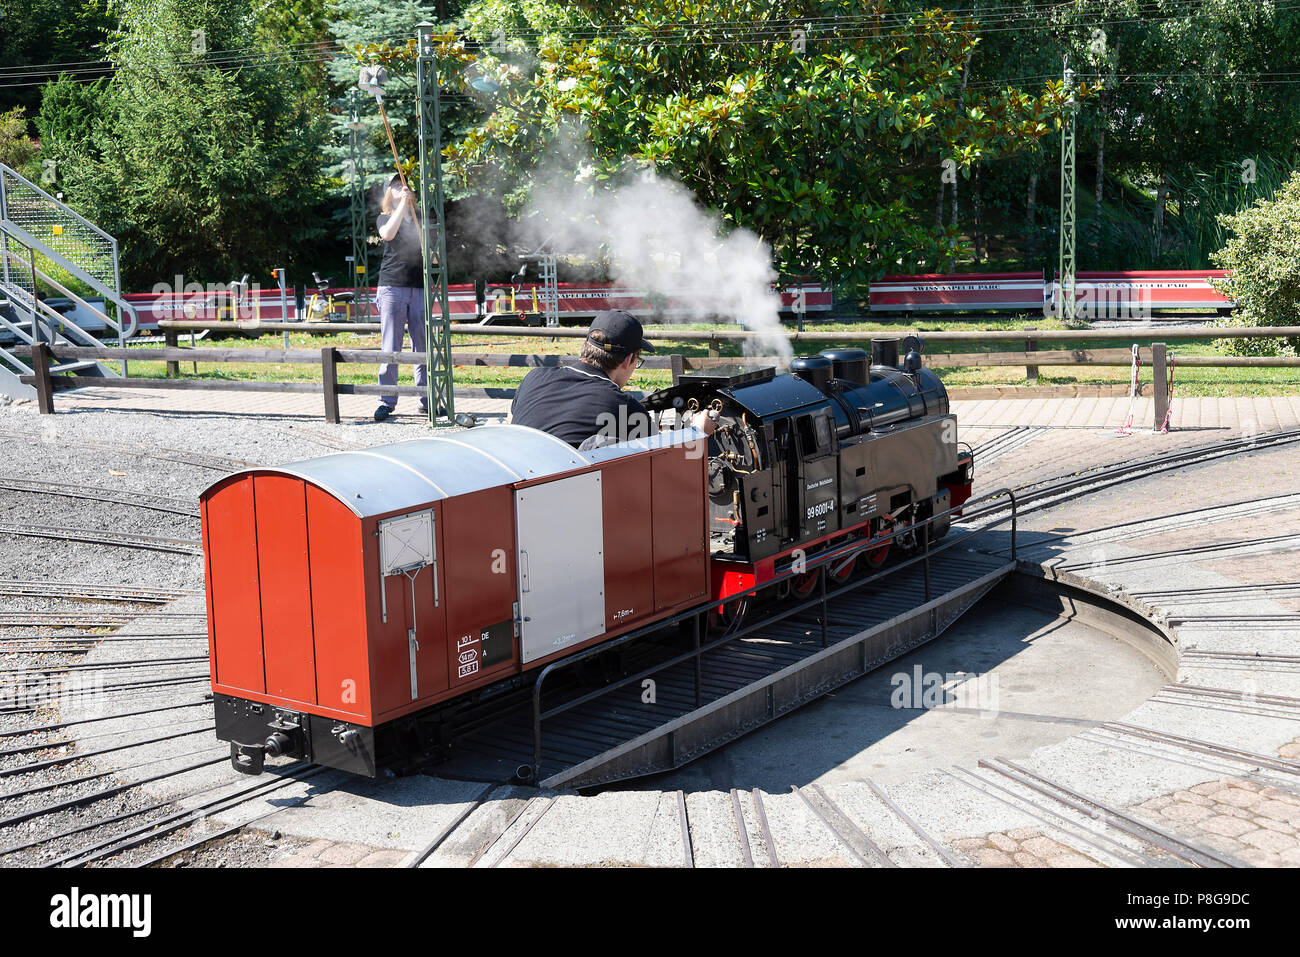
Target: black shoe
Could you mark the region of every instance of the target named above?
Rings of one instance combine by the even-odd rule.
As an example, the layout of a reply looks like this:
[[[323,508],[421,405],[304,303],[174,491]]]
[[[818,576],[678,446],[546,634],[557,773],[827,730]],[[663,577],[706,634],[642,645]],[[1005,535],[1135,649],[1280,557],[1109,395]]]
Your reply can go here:
[[[424,417],[428,417],[428,407],[427,402],[422,401],[419,406],[419,414]]]
[[[380,404],[374,414],[374,420],[377,422],[381,422],[389,417],[393,410],[385,404]]]

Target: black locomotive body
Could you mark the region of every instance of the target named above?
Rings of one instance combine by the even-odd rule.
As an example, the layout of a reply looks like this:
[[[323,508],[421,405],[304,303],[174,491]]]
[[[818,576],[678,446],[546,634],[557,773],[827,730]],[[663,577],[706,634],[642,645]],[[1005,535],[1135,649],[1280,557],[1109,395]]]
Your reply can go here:
[[[949,508],[960,505],[970,494],[973,464],[970,454],[959,452],[956,425],[942,381],[920,364],[919,342],[910,348],[900,369],[894,341],[876,342],[874,359],[861,349],[828,350],[820,355],[794,359],[790,374],[777,374],[774,369],[722,370],[712,374],[680,376],[674,386],[648,396],[646,405],[654,411],[713,409],[719,424],[709,446],[710,547],[715,570],[712,593],[720,600],[778,576],[830,548],[844,555],[826,566],[833,579],[846,579],[860,558],[875,566],[884,561],[892,532],[937,515],[926,532],[934,539],[947,533]],[[796,591],[811,590],[816,576],[793,580]],[[904,550],[916,546],[912,532],[895,539]]]

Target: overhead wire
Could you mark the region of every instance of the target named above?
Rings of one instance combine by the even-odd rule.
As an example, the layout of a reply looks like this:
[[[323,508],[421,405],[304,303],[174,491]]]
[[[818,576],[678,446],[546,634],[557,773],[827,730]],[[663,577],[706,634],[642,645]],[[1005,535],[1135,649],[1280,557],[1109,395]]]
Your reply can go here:
[[[932,29],[898,30],[893,26],[912,24],[924,15],[920,10],[774,20],[695,23],[595,25],[588,30],[565,28],[557,30],[500,30],[487,40],[475,40],[471,30],[460,35],[473,46],[483,46],[498,40],[537,40],[545,36],[559,40],[625,40],[669,46],[707,45],[711,46],[792,41],[795,30],[804,31],[800,38],[806,43],[879,39],[905,40],[930,36]],[[1075,7],[1069,3],[1010,5],[940,11],[955,18],[955,25],[975,36],[1032,31],[1047,28],[1098,28],[1137,22],[1154,23],[1184,19],[1199,0],[1187,0],[1186,8],[1169,12],[1168,0],[1142,0],[1124,13],[1166,12],[1163,16],[1105,17],[1072,25],[1044,19],[1041,14]],[[337,40],[306,41],[275,47],[220,51],[182,59],[132,61],[131,69],[158,66],[182,70],[297,66],[327,62],[359,46],[386,42],[404,45],[414,39],[404,35],[377,35],[348,42]],[[122,69],[108,60],[1,67],[0,79],[27,80],[0,84],[0,89],[38,85],[64,74],[76,79],[79,75],[96,74],[94,80]],[[1273,13],[1300,8],[1300,2],[1274,4]],[[1037,21],[1031,25],[1007,26],[1019,21]]]

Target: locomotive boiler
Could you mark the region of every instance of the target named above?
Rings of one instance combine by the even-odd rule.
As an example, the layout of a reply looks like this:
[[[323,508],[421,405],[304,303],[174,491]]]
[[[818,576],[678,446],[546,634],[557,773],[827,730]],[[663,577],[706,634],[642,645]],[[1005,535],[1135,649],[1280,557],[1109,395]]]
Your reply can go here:
[[[906,550],[921,527],[935,537],[947,530],[945,511],[970,495],[972,458],[960,450],[943,383],[921,365],[917,343],[900,365],[895,346],[881,342],[872,358],[860,350],[840,350],[795,360],[788,375],[760,368],[686,376],[645,400],[665,428],[653,435],[582,452],[536,429],[496,425],[226,476],[201,494],[211,675],[217,738],[229,742],[235,769],[257,774],[267,758],[298,758],[372,776],[390,760],[445,746],[444,731],[458,714],[527,688],[538,668],[576,652],[679,615],[712,613],[725,627],[748,603],[733,597],[775,579],[771,597],[809,593],[821,567],[802,573],[800,563],[820,555],[836,580],[883,561],[891,537]],[[716,413],[716,433],[666,427],[697,407]]]

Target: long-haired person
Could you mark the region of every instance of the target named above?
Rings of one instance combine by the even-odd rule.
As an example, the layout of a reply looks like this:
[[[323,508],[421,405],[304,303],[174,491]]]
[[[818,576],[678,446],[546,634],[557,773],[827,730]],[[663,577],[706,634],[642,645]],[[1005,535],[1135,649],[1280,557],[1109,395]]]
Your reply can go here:
[[[426,329],[424,311],[423,268],[419,221],[414,194],[395,174],[386,185],[377,222],[378,235],[384,242],[384,252],[380,269],[376,298],[381,320],[381,350],[391,352],[401,352],[405,333],[409,330],[412,351],[426,352]],[[386,363],[380,366],[378,380],[380,385],[395,386],[398,379],[398,364]],[[375,421],[384,421],[396,407],[397,395],[384,395],[374,414]],[[415,365],[414,377],[417,387],[426,384],[426,365]],[[427,400],[423,395],[420,400],[420,413],[427,416]]]

